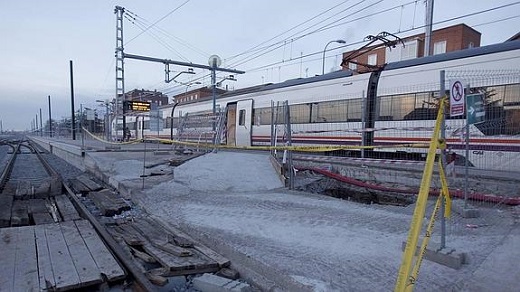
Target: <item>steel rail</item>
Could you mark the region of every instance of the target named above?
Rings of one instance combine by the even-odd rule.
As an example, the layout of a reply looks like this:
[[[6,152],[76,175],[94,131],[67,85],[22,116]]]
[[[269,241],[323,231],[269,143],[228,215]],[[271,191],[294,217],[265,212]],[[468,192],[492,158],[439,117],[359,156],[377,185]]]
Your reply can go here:
[[[122,266],[125,271],[131,275],[139,289],[136,291],[155,291],[157,290],[153,284],[147,279],[143,273],[128,257],[122,248],[96,219],[87,209],[77,197],[70,187],[62,182],[62,187],[66,190],[65,194],[71,201],[81,217],[89,221],[92,225],[102,240],[107,246],[118,262]],[[61,178],[59,174],[45,159],[38,151],[35,151],[37,156],[51,176]]]
[[[19,142],[16,147],[13,148],[13,152],[12,155],[3,171],[1,176],[0,177],[0,193],[3,192],[3,191],[8,180],[14,165],[15,160],[17,155],[20,150],[21,144],[23,142]]]

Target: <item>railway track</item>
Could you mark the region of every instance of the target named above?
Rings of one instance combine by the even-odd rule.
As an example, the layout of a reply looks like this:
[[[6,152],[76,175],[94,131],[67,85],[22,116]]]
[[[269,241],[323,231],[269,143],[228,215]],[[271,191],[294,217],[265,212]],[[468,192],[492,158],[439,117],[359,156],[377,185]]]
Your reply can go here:
[[[62,291],[82,289],[93,291],[119,288],[124,291],[152,291],[156,289],[95,218],[88,211],[70,188],[62,183],[61,176],[46,160],[36,146],[25,140],[1,141],[10,147],[10,155],[0,177],[0,244],[2,251],[0,263],[4,267],[0,273],[0,291]]]
[[[50,290],[55,291],[151,291],[195,291],[195,278],[204,273],[213,273],[225,278],[234,285],[249,286],[239,278],[239,273],[229,268],[230,261],[207,247],[194,240],[187,234],[166,224],[159,219],[148,214],[121,197],[120,193],[89,174],[80,171],[28,141],[2,141],[0,149],[0,165],[5,165],[0,180],[0,249],[15,256],[5,258],[5,252],[0,253],[0,265],[13,266],[13,270],[0,271],[0,291]],[[16,246],[24,240],[35,244],[24,247],[23,252]],[[9,146],[9,154],[2,159],[2,151]],[[27,269],[27,273],[17,274],[23,265]],[[100,248],[103,252],[93,253]]]

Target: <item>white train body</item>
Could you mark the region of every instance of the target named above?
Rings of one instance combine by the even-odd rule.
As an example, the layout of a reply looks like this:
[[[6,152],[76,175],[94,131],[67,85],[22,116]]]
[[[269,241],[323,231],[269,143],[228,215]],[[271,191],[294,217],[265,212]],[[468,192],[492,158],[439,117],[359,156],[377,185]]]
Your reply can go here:
[[[379,73],[369,73],[353,75],[346,70],[304,79],[291,80],[277,84],[269,84],[226,93],[216,99],[217,109],[227,111],[225,144],[238,146],[269,145],[271,141],[271,105],[288,101],[291,111],[292,142],[297,145],[389,145],[386,151],[408,153],[425,153],[425,149],[412,147],[406,148],[396,148],[390,145],[414,143],[428,143],[431,137],[436,112],[431,104],[440,94],[440,70],[446,71],[446,90],[454,79],[462,81],[472,91],[487,92],[494,112],[486,115],[490,120],[478,125],[470,125],[470,150],[467,159],[476,166],[488,169],[516,171],[520,161],[520,40],[495,45],[471,49],[439,55],[387,64]],[[465,157],[464,129],[467,121],[463,118],[453,119],[447,118],[446,123],[446,136],[449,149]],[[146,127],[147,115],[142,113],[140,117],[128,116],[127,121],[138,138],[158,136],[164,138],[177,137],[177,128],[171,129],[171,123],[166,123],[163,131],[151,131]],[[174,109],[173,117],[212,112],[213,102],[211,98],[178,105]],[[164,121],[169,120],[173,105],[160,107]]]

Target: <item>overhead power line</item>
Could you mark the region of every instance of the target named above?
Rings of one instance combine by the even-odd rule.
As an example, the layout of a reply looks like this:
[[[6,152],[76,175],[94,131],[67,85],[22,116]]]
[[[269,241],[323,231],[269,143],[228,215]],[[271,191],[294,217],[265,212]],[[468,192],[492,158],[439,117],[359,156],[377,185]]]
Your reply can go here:
[[[187,0],[169,12],[167,14],[156,21],[149,26],[143,31],[125,43],[124,45],[126,45],[147,31],[151,28],[155,26],[155,25],[169,16],[182,7],[190,1],[191,0]]]

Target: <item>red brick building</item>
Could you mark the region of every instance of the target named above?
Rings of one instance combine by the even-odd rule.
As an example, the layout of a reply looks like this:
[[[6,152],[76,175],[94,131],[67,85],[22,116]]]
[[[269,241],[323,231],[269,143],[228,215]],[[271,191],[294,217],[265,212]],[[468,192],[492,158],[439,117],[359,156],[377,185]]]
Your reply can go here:
[[[422,57],[424,56],[425,34],[421,33],[412,36],[400,38],[404,41],[404,47],[400,42],[395,48],[381,47],[373,50],[369,50],[352,60],[353,61],[361,64],[376,65],[382,65],[387,63]],[[431,40],[432,52],[433,55],[475,47],[480,47],[481,33],[464,24],[455,25],[433,31]],[[366,67],[352,63],[347,64],[343,69],[350,69],[360,73],[368,71]],[[343,58],[349,55],[352,51],[343,53]]]
[[[204,87],[199,88],[180,94],[173,96],[174,101],[181,103],[192,102],[200,100],[206,98],[212,97],[212,89],[204,86]],[[216,94],[219,95],[224,93],[228,91],[221,89],[217,88],[216,90]]]
[[[125,100],[128,101],[142,101],[147,102],[154,103],[158,106],[167,105],[168,103],[168,96],[164,94],[162,94],[162,92],[146,90],[142,89],[141,90],[137,89],[135,89],[130,91],[125,94]]]

